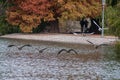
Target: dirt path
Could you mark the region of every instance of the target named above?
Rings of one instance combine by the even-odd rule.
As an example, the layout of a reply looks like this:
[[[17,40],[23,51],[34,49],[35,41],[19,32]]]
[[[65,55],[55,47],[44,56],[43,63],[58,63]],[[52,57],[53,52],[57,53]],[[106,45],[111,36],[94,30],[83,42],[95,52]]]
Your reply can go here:
[[[56,42],[67,43],[82,44],[90,44],[87,40],[91,41],[92,42],[97,45],[105,43],[108,44],[110,44],[117,40],[117,38],[112,36],[106,36],[103,38],[102,39],[100,35],[89,35],[83,36],[80,34],[75,35],[73,34],[10,34],[8,35],[0,36],[0,37],[5,38],[12,38],[19,39],[34,40],[45,41]]]

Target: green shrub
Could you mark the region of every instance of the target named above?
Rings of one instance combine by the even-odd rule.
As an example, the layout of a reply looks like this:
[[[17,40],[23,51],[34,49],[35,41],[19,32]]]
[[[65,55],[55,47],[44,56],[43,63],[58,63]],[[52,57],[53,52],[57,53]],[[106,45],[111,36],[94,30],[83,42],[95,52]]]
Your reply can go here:
[[[9,24],[8,23],[5,19],[6,19],[5,12],[5,11],[11,4],[8,3],[8,0],[0,0],[0,35],[2,35],[12,33],[16,33],[20,32],[20,31],[19,27],[13,26]]]
[[[115,50],[116,56],[119,60],[120,58],[120,41],[118,42],[116,42],[115,46]]]
[[[116,6],[112,7],[113,6],[110,6],[106,8],[105,17],[106,23],[105,21],[106,25],[107,27],[108,25],[110,33],[114,35],[119,37],[120,39],[120,1]]]

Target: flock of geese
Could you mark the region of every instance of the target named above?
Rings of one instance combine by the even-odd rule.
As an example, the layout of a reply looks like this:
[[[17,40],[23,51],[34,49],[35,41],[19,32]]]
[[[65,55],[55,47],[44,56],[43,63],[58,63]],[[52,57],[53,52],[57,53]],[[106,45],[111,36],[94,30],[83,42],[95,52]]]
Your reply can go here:
[[[19,47],[16,45],[8,45],[8,48],[13,47],[15,47],[19,50],[21,50],[25,47],[32,47],[32,45],[28,44],[24,44],[26,45],[23,45]],[[44,53],[42,52],[48,48],[39,49],[41,50],[38,49],[38,48],[34,48],[40,52],[38,53]]]
[[[56,54],[58,55],[64,52],[67,53],[73,53],[78,54],[78,52],[76,50],[72,49],[66,50],[68,49],[62,49]],[[13,47],[15,47],[19,50],[21,50],[25,47],[32,47],[32,45],[28,44],[24,44],[26,45],[23,45],[19,47],[16,45],[8,45],[8,48]],[[94,48],[97,49],[102,46],[108,46],[108,44],[103,44],[97,45],[92,42],[88,40],[85,40],[92,45],[93,45]],[[38,53],[43,53],[44,50],[49,49],[47,48],[40,49],[36,48],[34,48],[40,52]]]

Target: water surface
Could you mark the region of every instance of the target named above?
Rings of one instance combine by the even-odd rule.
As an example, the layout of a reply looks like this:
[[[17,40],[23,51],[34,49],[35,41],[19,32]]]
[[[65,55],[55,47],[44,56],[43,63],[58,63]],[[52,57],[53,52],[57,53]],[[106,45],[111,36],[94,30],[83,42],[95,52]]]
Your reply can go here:
[[[104,57],[104,55],[100,53],[101,52],[96,50],[91,46],[83,45],[77,46],[73,46],[68,44],[48,43],[37,41],[18,40],[16,39],[0,39],[0,80],[119,80],[120,78],[120,64],[118,61],[112,60],[107,60],[103,59]],[[72,48],[78,52],[78,55],[77,55],[73,53],[66,53],[64,52],[59,55],[56,54],[62,49],[67,49],[67,50],[71,49]],[[29,44],[33,46],[31,47],[25,47],[21,50],[18,50],[18,48],[16,48],[26,44]],[[39,53],[38,49],[45,49],[43,48],[47,48],[46,50],[41,53]],[[10,44],[18,46],[16,47],[12,47],[8,48],[8,45],[12,45]]]

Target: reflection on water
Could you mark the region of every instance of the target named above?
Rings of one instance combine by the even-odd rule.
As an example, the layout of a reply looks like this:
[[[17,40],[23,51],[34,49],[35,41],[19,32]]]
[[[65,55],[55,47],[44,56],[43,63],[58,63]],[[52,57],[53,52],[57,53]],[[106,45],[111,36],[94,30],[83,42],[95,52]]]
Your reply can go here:
[[[88,80],[86,79],[93,80],[109,80],[120,79],[120,63],[116,61],[111,60],[107,61],[103,61],[103,57],[104,57],[100,52],[99,50],[95,50],[93,47],[89,46],[83,46],[85,45],[77,46],[72,46],[68,44],[66,45],[61,45],[50,43],[45,43],[37,41],[32,41],[5,39],[0,39],[0,79],[3,80]],[[63,48],[67,50],[71,49],[69,48],[74,48],[79,54],[77,55],[73,53],[66,53],[64,52],[59,55],[56,54]],[[17,47],[12,47],[8,48],[7,46],[11,44],[13,44],[18,46],[19,47],[25,44],[29,44],[33,46],[31,47],[25,47],[21,50],[18,50]],[[42,52],[39,52],[40,49],[45,49],[43,48],[48,48]]]

